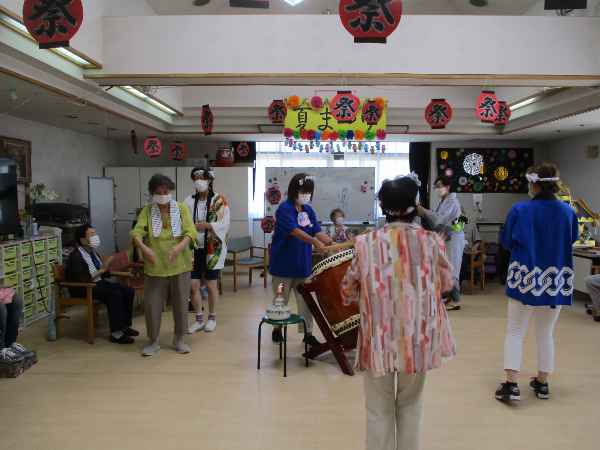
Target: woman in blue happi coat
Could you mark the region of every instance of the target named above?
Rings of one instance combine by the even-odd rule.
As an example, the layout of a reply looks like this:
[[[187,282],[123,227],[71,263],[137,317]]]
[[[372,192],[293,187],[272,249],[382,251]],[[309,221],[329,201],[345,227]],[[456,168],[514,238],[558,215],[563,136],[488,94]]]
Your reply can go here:
[[[559,190],[559,174],[555,164],[543,163],[528,170],[527,176],[531,200],[516,203],[509,212],[501,237],[501,245],[511,253],[506,284],[506,293],[508,297],[508,319],[504,353],[504,365],[506,380],[496,392],[496,399],[503,401],[520,401],[520,392],[517,382],[521,367],[523,343],[530,319],[535,319],[538,362],[538,375],[530,380],[530,385],[539,399],[549,399],[548,375],[554,370],[554,331],[562,306],[572,305],[574,275],[573,266],[573,244],[578,238],[578,222],[575,212],[571,206],[559,200],[555,195]]]

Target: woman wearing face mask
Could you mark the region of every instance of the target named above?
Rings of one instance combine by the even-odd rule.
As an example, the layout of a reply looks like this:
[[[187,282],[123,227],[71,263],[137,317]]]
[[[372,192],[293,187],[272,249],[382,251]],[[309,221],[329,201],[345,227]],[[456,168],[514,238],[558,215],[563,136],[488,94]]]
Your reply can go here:
[[[574,288],[573,253],[573,244],[578,238],[578,220],[574,210],[555,196],[558,191],[559,173],[554,164],[542,163],[528,170],[526,177],[529,182],[529,190],[532,200],[517,203],[510,209],[501,237],[501,245],[511,253],[506,284],[506,293],[509,298],[507,329],[504,351],[504,366],[506,380],[495,393],[496,399],[507,402],[520,400],[520,391],[517,383],[522,361],[523,342],[526,335],[529,321],[533,318],[535,322],[538,360],[538,375],[530,380],[530,386],[539,399],[548,399],[550,395],[548,383],[549,374],[554,371],[554,331],[562,306],[571,306]]]
[[[196,193],[186,198],[185,203],[191,213],[197,232],[197,248],[194,254],[194,269],[192,273],[192,303],[196,312],[196,319],[189,329],[189,333],[194,333],[199,331],[212,332],[216,327],[216,319],[215,306],[218,295],[218,280],[220,271],[224,266],[227,253],[226,241],[230,225],[230,212],[228,204],[224,196],[213,191],[214,172],[209,168],[194,168],[191,173],[191,177]],[[205,324],[202,300],[208,300],[209,312],[208,319]],[[208,292],[207,299],[203,299],[201,293],[201,284],[206,285]]]
[[[445,238],[448,257],[452,265],[455,283],[452,289],[448,294],[450,301],[447,305],[447,309],[452,310],[460,310],[460,276],[462,261],[465,245],[464,223],[460,221],[462,211],[460,203],[457,197],[456,193],[450,193],[450,189],[452,182],[450,178],[441,176],[434,183],[435,189],[440,199],[440,201],[435,211],[431,211],[421,206],[418,207],[418,215],[425,219],[431,226],[431,228],[439,233]]]
[[[271,255],[269,269],[271,276],[274,295],[280,283],[284,284],[284,297],[287,304],[289,300],[290,292],[294,289],[299,314],[305,318],[307,328],[304,340],[309,346],[320,344],[312,334],[313,324],[312,315],[303,300],[302,296],[296,289],[310,274],[312,270],[312,252],[313,246],[320,251],[324,251],[327,245],[332,245],[332,239],[322,231],[315,213],[309,205],[314,192],[314,185],[313,178],[303,172],[295,175],[290,181],[287,194],[288,198],[278,208],[276,214],[276,223],[271,245]],[[282,336],[280,328],[274,328],[273,333],[273,340],[277,342],[281,341]]]
[[[184,341],[184,336],[187,332],[187,306],[190,290],[190,273],[193,267],[193,251],[195,247],[197,232],[194,226],[189,209],[182,203],[174,201],[171,194],[175,187],[174,182],[162,174],[156,174],[150,179],[148,188],[152,198],[152,203],[144,207],[140,213],[135,227],[131,233],[134,243],[141,251],[144,258],[144,300],[147,332],[150,343],[142,350],[142,356],[152,356],[158,353],[160,349],[159,338],[163,304],[167,300],[171,301],[175,326],[174,346],[176,351],[181,354],[189,353],[191,349]]]
[[[76,232],[77,246],[70,254],[66,265],[66,280],[70,282],[89,283],[95,283],[96,286],[93,290],[93,298],[99,300],[107,306],[110,330],[110,341],[119,344],[132,344],[134,341],[133,337],[139,336],[138,332],[131,328],[132,324],[133,302],[136,292],[131,288],[109,280],[110,274],[108,270],[113,257],[102,258],[97,250],[100,245],[100,238],[93,227],[88,224],[80,227]],[[85,297],[85,288],[70,288],[71,294],[76,297]]]
[[[332,226],[328,227],[327,233],[332,239],[336,243],[344,243],[352,240],[353,236],[352,232],[344,224],[345,216],[343,210],[338,208],[333,210],[330,214],[330,218],[332,222]]]

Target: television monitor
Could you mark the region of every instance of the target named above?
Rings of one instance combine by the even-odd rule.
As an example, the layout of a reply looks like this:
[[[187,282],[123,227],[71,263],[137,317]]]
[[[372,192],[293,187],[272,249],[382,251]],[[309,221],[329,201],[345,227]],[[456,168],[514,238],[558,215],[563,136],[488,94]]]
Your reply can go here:
[[[17,171],[17,166],[16,162],[10,159],[0,158],[0,235],[17,234],[19,226],[18,209]]]

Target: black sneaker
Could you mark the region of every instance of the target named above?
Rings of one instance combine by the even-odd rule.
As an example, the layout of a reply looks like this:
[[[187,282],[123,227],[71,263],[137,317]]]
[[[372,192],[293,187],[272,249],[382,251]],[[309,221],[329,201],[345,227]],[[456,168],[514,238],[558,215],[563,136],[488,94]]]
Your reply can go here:
[[[125,329],[124,328],[123,333],[127,336],[133,337],[137,337],[141,334],[138,331],[129,327]]]
[[[303,339],[303,343],[307,344],[307,345],[312,347],[321,345],[321,343],[311,334],[305,334]]]
[[[530,386],[534,392],[537,398],[540,399],[546,400],[550,398],[549,388],[548,383],[541,383],[535,378],[531,378]]]
[[[110,338],[110,342],[113,343],[124,345],[129,344],[133,344],[135,341],[132,337],[128,336],[124,334],[119,338],[118,339],[111,335]]]
[[[511,383],[505,382],[507,383],[502,383],[498,389],[495,394],[496,399],[503,402],[520,401],[521,397],[520,390],[517,383]]]
[[[598,316],[593,316],[593,320],[597,322],[600,322],[600,315],[596,315]]]
[[[283,341],[283,337],[282,332],[280,327],[275,327],[272,332],[272,341],[275,343],[279,343]]]

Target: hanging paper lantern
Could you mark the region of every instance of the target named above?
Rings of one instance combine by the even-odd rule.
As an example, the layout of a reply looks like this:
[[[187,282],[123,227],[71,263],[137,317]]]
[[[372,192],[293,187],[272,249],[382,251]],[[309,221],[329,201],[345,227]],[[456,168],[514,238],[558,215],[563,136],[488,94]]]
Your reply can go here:
[[[272,216],[265,216],[261,221],[261,228],[264,233],[272,233],[274,230],[275,222],[275,218]]]
[[[162,153],[162,144],[159,138],[155,136],[149,136],[144,142],[144,153],[151,158],[159,157]]]
[[[287,106],[292,109],[297,109],[300,105],[301,101],[300,97],[296,95],[293,95],[287,98]]]
[[[501,126],[506,126],[509,122],[512,113],[511,109],[509,105],[506,101],[499,101],[499,109],[498,116],[495,122],[496,125]]]
[[[425,109],[425,119],[432,129],[444,129],[452,118],[453,112],[451,105],[444,99],[433,99]]]
[[[228,144],[220,145],[217,150],[216,157],[216,166],[221,167],[230,167],[234,165],[235,160],[235,156],[232,148]]]
[[[356,130],[355,133],[355,138],[360,141],[364,139],[365,138],[365,134],[364,131],[360,130]]]
[[[376,136],[378,140],[385,140],[387,136],[387,134],[385,130],[383,129],[378,129],[376,133]]]
[[[477,101],[476,114],[480,121],[486,123],[494,123],[498,117],[499,111],[499,103],[497,97],[493,91],[482,91]]]
[[[185,144],[179,141],[175,141],[174,143],[170,144],[169,151],[169,159],[177,161],[182,161],[186,159],[187,155],[187,148]]]
[[[362,118],[365,123],[370,126],[377,125],[381,118],[383,114],[383,107],[374,100],[368,100],[364,102],[362,109]]]
[[[266,198],[269,204],[274,205],[275,205],[279,204],[282,198],[282,194],[280,189],[278,185],[275,185],[268,188],[266,194]]]
[[[205,136],[212,134],[213,128],[214,118],[213,114],[209,105],[202,105],[201,120],[201,125]]]
[[[386,43],[388,36],[392,34],[399,25],[402,15],[402,0],[371,1],[363,0],[340,0],[339,5],[339,14],[343,25],[354,37],[354,43]]]
[[[280,100],[273,100],[270,105],[268,109],[268,115],[270,120],[272,124],[284,124],[287,113],[287,108],[283,100],[279,99]]]
[[[337,121],[339,123],[353,123],[357,116],[361,100],[350,91],[338,91],[336,96],[331,99],[329,104],[331,113]]]
[[[138,144],[136,131],[132,129],[130,132],[130,140],[134,155],[138,153]]]
[[[250,145],[246,142],[241,142],[237,144],[236,149],[235,149],[238,156],[242,158],[246,158],[250,153],[251,149],[250,150]]]
[[[294,133],[294,130],[290,128],[284,128],[283,133],[285,137],[289,139],[289,138],[293,137]]]
[[[38,43],[40,49],[45,49],[61,47],[69,47],[71,38],[77,33],[82,24],[84,15],[82,1],[78,0],[25,0],[23,6],[23,20],[26,27],[30,34]]]
[[[322,97],[318,96],[313,96],[310,101],[311,106],[315,111],[319,111],[323,108],[324,104]]]

